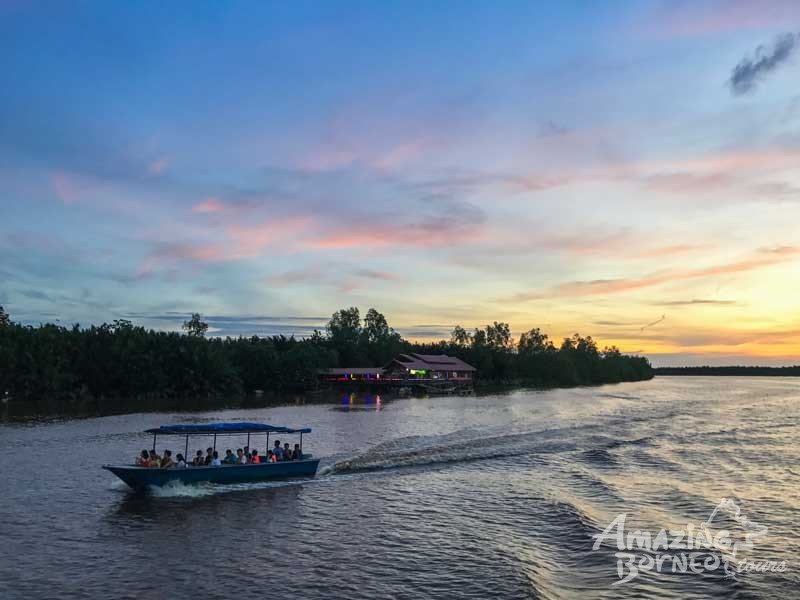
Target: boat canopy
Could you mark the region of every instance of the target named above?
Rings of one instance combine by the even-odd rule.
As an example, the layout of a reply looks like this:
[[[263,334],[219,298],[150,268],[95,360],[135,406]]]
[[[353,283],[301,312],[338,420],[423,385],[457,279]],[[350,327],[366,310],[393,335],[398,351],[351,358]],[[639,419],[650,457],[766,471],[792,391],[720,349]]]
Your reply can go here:
[[[303,434],[311,432],[311,428],[294,428],[257,423],[236,422],[232,423],[223,423],[164,425],[160,427],[146,430],[146,432],[158,435],[191,435],[212,434],[216,435],[225,434],[258,433],[272,433]]]

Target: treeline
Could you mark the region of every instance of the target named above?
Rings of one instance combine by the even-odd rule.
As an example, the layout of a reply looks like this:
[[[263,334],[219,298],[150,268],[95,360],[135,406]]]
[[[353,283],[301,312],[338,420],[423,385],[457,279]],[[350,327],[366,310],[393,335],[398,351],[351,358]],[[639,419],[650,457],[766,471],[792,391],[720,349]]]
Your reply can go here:
[[[800,376],[800,366],[771,367],[763,366],[696,366],[694,367],[662,367],[654,369],[655,375],[676,376],[682,375],[690,376]]]
[[[206,400],[248,397],[258,390],[268,391],[313,389],[319,368],[343,366],[381,366],[401,352],[456,355],[477,368],[480,381],[530,384],[545,386],[566,386],[649,379],[653,372],[647,358],[622,355],[616,348],[599,349],[591,337],[572,336],[556,346],[538,328],[522,334],[516,343],[506,323],[497,323],[469,332],[457,326],[450,340],[424,344],[408,342],[392,329],[382,314],[371,308],[363,320],[357,308],[342,309],[333,314],[324,332],[317,331],[307,339],[281,336],[224,338],[204,337],[208,327],[197,314],[184,324],[185,333],[151,331],[125,320],[85,328],[47,324],[34,327],[14,323],[0,306],[0,398],[32,404],[40,412],[66,412],[71,408],[101,412],[202,407]]]

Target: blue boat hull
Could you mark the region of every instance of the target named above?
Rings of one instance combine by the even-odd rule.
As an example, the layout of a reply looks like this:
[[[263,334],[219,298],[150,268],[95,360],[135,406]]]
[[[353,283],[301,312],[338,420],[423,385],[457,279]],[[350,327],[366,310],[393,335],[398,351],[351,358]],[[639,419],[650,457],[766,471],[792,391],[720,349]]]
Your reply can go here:
[[[132,488],[140,490],[150,486],[162,486],[176,481],[189,484],[204,482],[219,484],[232,484],[301,477],[314,477],[319,463],[319,459],[304,459],[304,460],[248,465],[232,465],[160,469],[131,466],[103,465],[102,468],[114,474]]]

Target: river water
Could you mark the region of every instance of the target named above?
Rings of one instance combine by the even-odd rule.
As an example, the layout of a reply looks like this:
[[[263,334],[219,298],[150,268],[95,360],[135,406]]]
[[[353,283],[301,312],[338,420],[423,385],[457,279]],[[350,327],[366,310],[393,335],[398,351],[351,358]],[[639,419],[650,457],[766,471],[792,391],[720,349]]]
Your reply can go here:
[[[167,413],[0,425],[0,597],[5,598],[319,598],[790,598],[798,596],[800,543],[800,380],[777,378],[658,378],[647,382],[547,391],[519,391],[489,396],[388,399],[343,396],[334,403],[183,414]],[[315,429],[304,441],[304,449],[323,459],[316,480],[223,487],[181,486],[137,496],[98,465],[108,462],[128,462],[152,441],[142,430],[171,422],[260,421]],[[637,548],[638,575],[621,584],[631,573],[626,540],[621,550],[613,533],[698,531],[705,521],[709,532],[730,531],[712,543],[735,540],[718,551],[702,548],[686,569],[679,562],[691,550]],[[618,524],[595,550],[595,540],[622,513],[626,522]],[[646,566],[659,556],[668,558],[660,568]],[[244,440],[232,439],[224,448],[244,445]],[[205,448],[207,440],[196,440],[191,449]],[[722,498],[729,501],[714,513]]]

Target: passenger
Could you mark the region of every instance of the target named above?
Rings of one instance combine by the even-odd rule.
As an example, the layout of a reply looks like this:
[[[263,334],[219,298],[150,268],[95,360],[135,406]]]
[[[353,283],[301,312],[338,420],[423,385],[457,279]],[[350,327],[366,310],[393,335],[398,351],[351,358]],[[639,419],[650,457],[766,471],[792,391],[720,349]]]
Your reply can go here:
[[[274,457],[275,455],[276,462],[283,461],[284,459],[283,453],[283,449],[280,444],[280,440],[276,440],[274,446],[273,451]]]
[[[234,455],[231,449],[227,449],[226,451],[226,455],[222,462],[226,464],[234,464],[237,462],[236,455]]]
[[[183,456],[181,453],[178,453],[176,457],[177,461],[175,466],[177,467],[175,468],[184,468],[188,467]]]
[[[204,464],[207,466],[210,465],[213,459],[213,448],[209,447],[206,452],[206,456],[204,460]]]
[[[150,455],[151,463],[150,467],[155,468],[161,468],[161,458],[154,449]]]
[[[210,466],[221,466],[222,464],[219,458],[219,456],[218,452],[214,451],[213,450],[212,458],[210,464]]]
[[[290,448],[290,444],[285,442],[284,447],[284,453],[283,451],[285,461],[291,461],[293,458],[292,451]]]
[[[237,450],[237,461],[236,459],[237,464],[247,464],[247,458],[244,454],[243,450],[240,448],[238,449]]]
[[[252,452],[251,457],[250,464],[260,464],[260,456],[259,458],[257,449],[253,449]]]
[[[302,452],[298,443],[297,442],[294,446],[294,450],[292,456],[292,460],[302,460]]]
[[[161,462],[161,468],[169,468],[174,467],[176,463],[173,461],[172,456],[171,450],[164,450],[164,456]]]
[[[268,450],[267,459],[265,459],[269,462],[273,463],[277,462],[277,460],[272,450]]]
[[[149,454],[147,450],[142,450],[141,454],[136,459],[136,465],[143,467],[151,467],[151,462]]]
[[[195,457],[193,461],[193,466],[204,466],[205,462],[203,456],[202,450],[198,450]]]

